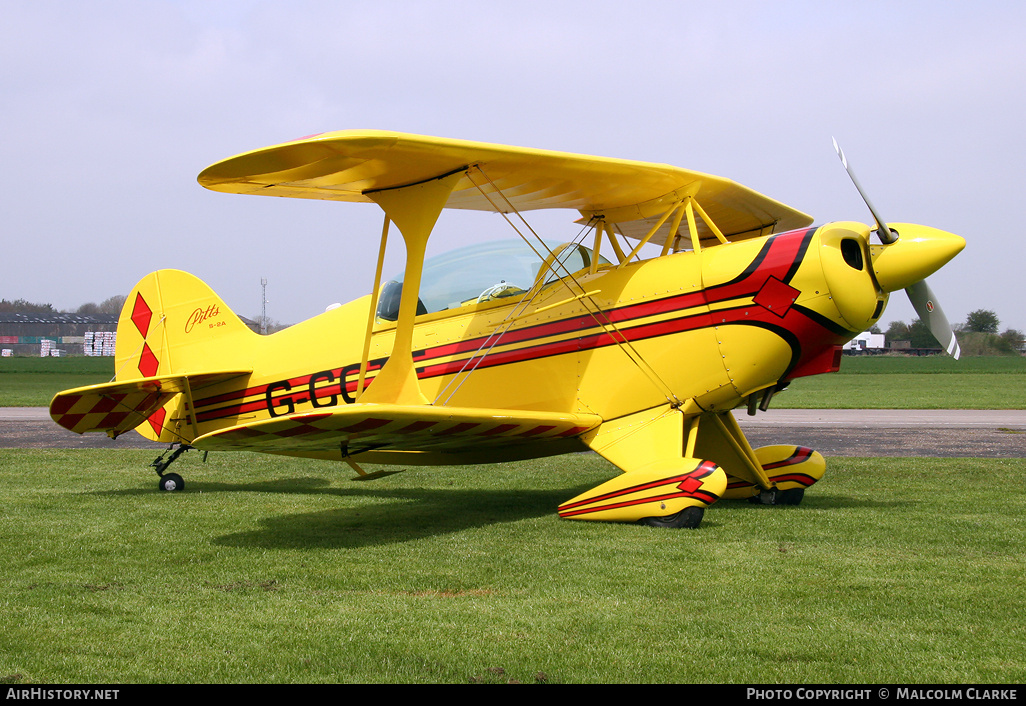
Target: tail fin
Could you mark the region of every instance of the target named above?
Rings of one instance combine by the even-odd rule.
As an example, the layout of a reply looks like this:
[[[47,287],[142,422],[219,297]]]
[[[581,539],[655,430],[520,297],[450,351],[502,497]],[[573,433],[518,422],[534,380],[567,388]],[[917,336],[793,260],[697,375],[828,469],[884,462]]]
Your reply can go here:
[[[115,356],[117,381],[125,381],[139,378],[198,371],[231,370],[241,357],[240,350],[254,345],[257,337],[204,282],[190,274],[176,270],[162,270],[149,274],[139,282],[129,295],[119,318]]]
[[[51,417],[60,425],[77,432],[104,431],[113,437],[134,427],[143,437],[162,442],[190,442],[196,435],[190,400],[192,393],[200,388],[253,372],[239,367],[238,361],[249,360],[248,351],[261,340],[205,283],[190,274],[175,270],[161,270],[145,276],[129,294],[119,319],[115,358],[115,382],[60,392],[50,404]]]

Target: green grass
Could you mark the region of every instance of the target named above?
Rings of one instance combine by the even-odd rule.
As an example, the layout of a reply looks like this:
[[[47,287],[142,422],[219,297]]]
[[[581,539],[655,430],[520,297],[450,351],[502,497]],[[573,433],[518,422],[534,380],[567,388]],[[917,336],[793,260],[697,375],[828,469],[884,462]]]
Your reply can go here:
[[[869,356],[843,356],[839,375],[890,374],[991,374],[1026,375],[1026,356],[1015,356],[963,357],[957,360],[945,355],[925,356],[921,357],[898,355]]]
[[[1026,357],[965,357],[957,361],[947,356],[914,357],[900,356],[847,356],[842,359],[840,372],[796,379],[787,391],[775,397],[772,404],[776,408],[811,409],[1026,409]]]
[[[1026,653],[1020,628],[1026,621],[1026,493],[1026,460],[833,459],[826,477],[797,508],[724,503],[711,508],[697,531],[660,530],[630,525],[560,521],[555,505],[613,475],[613,468],[593,454],[476,468],[416,469],[374,482],[350,483],[340,465],[242,454],[185,455],[175,466],[188,482],[185,493],[158,493],[148,452],[4,450],[0,452],[0,683],[155,682],[465,682],[1022,683],[1026,678]]]
[[[857,356],[843,358],[840,373],[796,379],[786,392],[774,398],[774,408],[848,409],[1026,409],[1026,357],[967,357],[957,361],[945,356],[917,357],[895,356]],[[0,406],[47,406],[54,395],[61,390],[109,381],[114,374],[112,358],[80,358],[0,358]]]
[[[48,406],[54,395],[61,390],[107,382],[114,376],[114,359],[110,357],[66,357],[62,358],[22,357],[0,358],[0,407],[27,407]]]

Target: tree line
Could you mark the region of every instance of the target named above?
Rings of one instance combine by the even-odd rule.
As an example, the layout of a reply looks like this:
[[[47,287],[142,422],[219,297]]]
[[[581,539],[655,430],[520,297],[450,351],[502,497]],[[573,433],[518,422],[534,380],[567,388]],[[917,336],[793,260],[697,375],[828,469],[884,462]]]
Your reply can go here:
[[[72,314],[88,315],[103,314],[119,315],[126,299],[125,295],[115,295],[98,304],[94,302],[90,302],[80,305],[77,309],[60,311],[49,303],[34,303],[23,299],[9,300],[0,298],[0,313]]]
[[[952,324],[962,352],[966,355],[996,355],[1021,354],[1025,340],[1023,332],[1016,329],[1009,328],[999,334],[1000,321],[996,313],[991,310],[980,309],[969,313],[965,323]],[[911,348],[936,348],[938,344],[924,322],[917,318],[908,323],[897,321],[892,322],[884,333],[887,341],[908,341]]]
[[[123,295],[115,295],[98,304],[94,302],[90,302],[80,305],[77,309],[60,311],[51,304],[47,303],[43,304],[30,302],[24,299],[9,300],[0,298],[0,313],[64,314],[94,315],[101,314],[119,315],[123,307],[127,297]],[[264,329],[269,334],[285,329],[290,325],[282,323],[269,317],[262,323],[261,316],[257,316],[252,319],[259,325],[264,323]]]

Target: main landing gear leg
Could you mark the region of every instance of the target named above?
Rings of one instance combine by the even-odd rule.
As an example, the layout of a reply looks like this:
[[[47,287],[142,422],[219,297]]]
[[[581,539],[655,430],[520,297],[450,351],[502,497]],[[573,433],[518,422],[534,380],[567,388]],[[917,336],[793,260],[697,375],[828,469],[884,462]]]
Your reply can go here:
[[[175,473],[165,473],[166,469],[184,452],[193,448],[186,444],[177,443],[172,445],[149,465],[156,469],[156,473],[161,477],[157,488],[161,491],[171,492],[184,490],[185,486],[183,478],[179,475]]]

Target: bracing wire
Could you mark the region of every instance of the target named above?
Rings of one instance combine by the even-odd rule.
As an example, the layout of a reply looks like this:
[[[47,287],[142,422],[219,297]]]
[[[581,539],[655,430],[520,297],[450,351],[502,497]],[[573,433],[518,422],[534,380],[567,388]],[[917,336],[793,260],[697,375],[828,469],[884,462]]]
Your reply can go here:
[[[572,292],[576,286],[582,304],[595,322],[610,335],[611,339],[667,399],[672,406],[679,406],[683,403],[611,319],[603,313],[601,308],[587,293],[584,287],[566,268],[565,261],[556,257],[523,215],[480,167],[476,165],[477,170],[505,203],[508,209],[500,208],[489,193],[467,173],[467,177],[490,204],[509,224],[518,235],[544,263],[545,259],[509,217],[507,211],[514,213],[553,260],[552,272]],[[436,399],[436,405],[445,392],[455,383],[455,387],[440,404],[447,404],[469,376],[498,343],[501,338],[510,328],[519,314],[526,309],[542,289],[543,282],[532,288],[532,294],[514,307],[500,324],[501,330],[493,331],[466,361],[461,369],[440,392]],[[593,220],[589,220],[582,228],[574,242],[575,245],[593,224]],[[564,252],[569,256],[573,249],[568,247]]]

